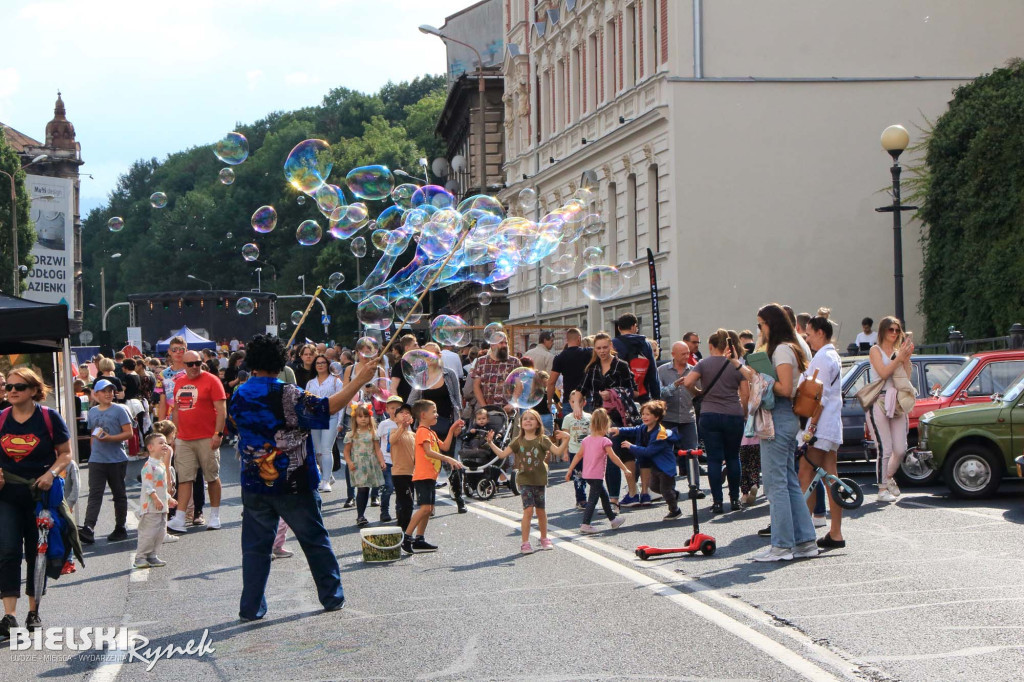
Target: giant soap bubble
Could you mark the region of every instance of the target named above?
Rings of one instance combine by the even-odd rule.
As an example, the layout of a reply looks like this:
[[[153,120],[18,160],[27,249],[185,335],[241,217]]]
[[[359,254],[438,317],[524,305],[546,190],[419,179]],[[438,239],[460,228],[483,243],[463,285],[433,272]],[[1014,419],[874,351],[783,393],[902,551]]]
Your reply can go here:
[[[384,330],[391,326],[394,316],[394,310],[385,297],[378,295],[373,295],[360,302],[357,307],[357,318],[368,330]]]
[[[330,146],[326,141],[317,139],[307,139],[296,145],[291,151],[285,161],[284,168],[284,174],[287,181],[296,189],[308,195],[314,194],[326,181],[331,172],[333,165],[330,156]]]
[[[610,265],[596,265],[585,268],[578,277],[578,281],[586,298],[597,301],[605,301],[615,297],[620,293],[623,287],[623,279],[618,269]]]
[[[407,383],[414,389],[422,391],[427,389],[438,383],[442,377],[442,363],[440,357],[424,349],[414,349],[405,353],[401,360],[401,372]]]
[[[519,367],[510,372],[503,385],[503,394],[508,404],[518,409],[529,409],[539,404],[545,397],[547,387],[533,368]]]
[[[246,160],[249,152],[247,139],[241,133],[235,132],[231,132],[215,144],[214,151],[215,155],[220,161],[229,165],[236,165],[240,164]]]

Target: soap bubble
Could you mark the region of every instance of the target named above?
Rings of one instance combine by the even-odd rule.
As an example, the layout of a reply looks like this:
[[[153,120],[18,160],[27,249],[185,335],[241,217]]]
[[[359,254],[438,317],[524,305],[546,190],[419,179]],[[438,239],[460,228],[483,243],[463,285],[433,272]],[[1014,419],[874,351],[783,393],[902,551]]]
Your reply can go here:
[[[291,151],[286,159],[284,166],[284,174],[287,181],[296,189],[311,196],[325,183],[331,172],[333,164],[330,158],[330,146],[326,141],[317,139],[307,139],[296,145]]]
[[[626,279],[631,279],[637,275],[639,271],[639,264],[635,261],[626,261],[619,264],[618,267],[621,275]]]
[[[336,377],[340,377],[343,373],[344,369],[343,365],[339,361],[335,361],[330,363],[329,367],[329,371],[332,375]]]
[[[532,188],[526,188],[521,190],[518,196],[518,202],[521,208],[525,211],[533,211],[537,206],[538,197],[536,190]]]
[[[108,220],[107,227],[112,232],[119,232],[123,229],[124,225],[124,220],[120,217],[113,217]]]
[[[362,237],[357,237],[351,242],[350,249],[353,255],[358,258],[361,258],[365,256],[367,252],[366,240]]]
[[[458,316],[440,315],[432,321],[430,326],[431,336],[440,346],[464,347],[470,343],[472,336],[472,332],[465,320]]]
[[[369,336],[363,336],[356,341],[355,348],[356,352],[362,357],[367,359],[371,359],[380,355],[381,348],[381,344],[375,337]]]
[[[412,296],[404,296],[397,298],[394,302],[394,308],[396,315],[396,319],[403,321],[409,324],[414,324],[420,321],[423,316],[421,311],[423,307],[416,307],[416,313],[411,313],[416,303],[417,299]]]
[[[345,203],[343,194],[338,186],[325,183],[318,188],[314,195],[318,208],[325,217],[330,218],[337,209]]]
[[[396,206],[404,210],[412,209],[412,196],[418,188],[416,184],[406,183],[397,186],[393,189],[390,195],[392,200]]]
[[[246,160],[249,152],[247,139],[241,133],[235,132],[231,132],[215,144],[214,151],[215,155],[220,161],[229,165],[236,165],[240,164]]]
[[[392,173],[386,166],[378,165],[372,165],[352,169],[346,176],[346,184],[351,192],[358,198],[373,200],[379,200],[387,198],[395,187]]]
[[[583,292],[589,299],[597,301],[605,301],[618,295],[623,287],[623,280],[619,271],[616,267],[609,265],[594,265],[584,269],[577,278],[582,287]]]
[[[363,203],[354,203],[340,206],[331,214],[329,228],[331,235],[338,239],[345,239],[352,236],[368,222],[368,209]]]
[[[228,240],[229,239],[233,238],[233,233],[229,231],[229,233],[228,231],[225,236]]]
[[[584,206],[588,205],[594,201],[594,192],[589,188],[585,187],[581,187],[574,192],[573,197],[576,201],[581,202]]]
[[[380,213],[376,220],[377,226],[381,229],[389,231],[396,229],[402,226],[404,218],[405,211],[397,206],[389,206]]]
[[[542,301],[548,303],[554,303],[558,301],[559,297],[559,292],[556,286],[549,284],[541,287],[540,293]]]
[[[564,253],[557,256],[547,264],[547,268],[553,273],[557,275],[566,275],[571,273],[575,266],[575,256],[570,253]]]
[[[328,288],[333,290],[337,290],[345,280],[344,274],[340,272],[334,272],[329,276],[328,283]]]
[[[376,249],[380,251],[384,251],[388,244],[389,240],[389,234],[386,230],[378,229],[371,232],[371,242]]]
[[[291,323],[293,326],[297,326],[301,323],[303,316],[303,311],[299,310],[296,310],[291,313],[290,318]]]
[[[221,183],[225,185],[231,185],[235,180],[235,174],[232,168],[224,168],[219,171],[218,176]]]
[[[305,204],[306,202],[306,197],[303,195],[298,195],[296,199],[296,203],[301,206]]]
[[[435,185],[427,185],[416,189],[411,198],[412,207],[431,206],[438,209],[451,208],[455,206],[455,196],[442,187]]]
[[[382,295],[372,295],[360,302],[357,307],[357,319],[369,330],[383,330],[388,328],[392,323],[394,316],[394,309]]]
[[[496,280],[490,284],[491,288],[496,291],[505,291],[509,288],[510,282],[510,278],[504,278],[506,279]]]
[[[255,305],[252,299],[248,297],[240,297],[236,303],[236,311],[241,315],[249,315],[253,313],[255,309]]]
[[[278,328],[282,331],[286,331],[288,327],[287,323],[285,322],[281,322]]]
[[[322,230],[319,224],[314,220],[306,220],[299,224],[296,233],[296,238],[299,244],[305,246],[309,246],[317,244],[320,240],[322,236]]]
[[[259,208],[252,214],[251,221],[251,225],[256,232],[263,234],[269,233],[275,229],[277,222],[277,213],[273,206],[265,205]]]
[[[150,200],[151,207],[160,209],[165,207],[168,201],[167,196],[164,192],[158,192],[151,193]]]
[[[243,259],[248,262],[252,262],[257,260],[260,254],[260,251],[258,245],[254,243],[248,243],[242,246],[241,252]]]
[[[439,382],[443,376],[442,370],[443,366],[440,357],[424,349],[412,349],[404,354],[401,360],[401,371],[403,376],[412,388],[420,391],[428,389]]]
[[[546,394],[546,383],[539,378],[536,371],[532,368],[524,367],[519,367],[510,372],[503,384],[503,394],[508,404],[518,409],[529,409],[539,404],[544,398]]]
[[[582,234],[585,236],[592,236],[598,234],[603,231],[605,227],[605,223],[598,214],[590,214],[584,217],[583,222]]]
[[[503,325],[499,322],[492,322],[485,326],[482,334],[484,341],[491,345],[507,340]]]
[[[491,293],[486,291],[481,291],[477,296],[478,304],[481,306],[489,306],[492,302],[493,298]]]
[[[583,252],[582,259],[585,267],[594,266],[600,264],[603,257],[603,250],[598,246],[587,247]]]

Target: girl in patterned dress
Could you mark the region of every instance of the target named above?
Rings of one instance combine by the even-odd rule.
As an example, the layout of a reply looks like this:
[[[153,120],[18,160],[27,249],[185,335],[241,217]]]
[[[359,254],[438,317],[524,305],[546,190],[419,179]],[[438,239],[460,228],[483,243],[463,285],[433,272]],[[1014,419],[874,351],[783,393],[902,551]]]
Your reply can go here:
[[[353,414],[353,425],[344,438],[344,456],[351,476],[353,486],[357,488],[356,502],[357,506],[357,526],[362,527],[368,525],[365,513],[371,489],[382,486],[384,482],[383,472],[387,467],[376,435],[376,428],[370,408],[364,404],[360,404],[355,407]]]

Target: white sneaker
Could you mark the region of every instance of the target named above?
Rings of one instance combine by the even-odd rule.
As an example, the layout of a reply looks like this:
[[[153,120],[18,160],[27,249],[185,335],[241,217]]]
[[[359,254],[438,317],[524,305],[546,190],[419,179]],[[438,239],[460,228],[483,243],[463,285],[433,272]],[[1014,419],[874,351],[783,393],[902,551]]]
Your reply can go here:
[[[179,537],[169,533],[165,533],[163,544],[179,542]]]
[[[321,487],[320,492],[332,492],[332,488],[330,483],[323,483]]]
[[[272,550],[272,559],[283,558],[288,558],[293,556],[294,552],[286,548],[282,547],[282,548]]]
[[[799,544],[795,547],[792,553],[793,558],[810,558],[818,556],[819,550],[816,544],[816,541],[811,541]]]
[[[583,534],[594,534],[599,532],[597,528],[590,524],[581,524],[579,528],[579,532]]]
[[[828,524],[827,520],[825,516],[813,516],[813,526],[816,528],[820,528],[825,526]]]
[[[622,526],[625,520],[625,516],[619,515],[609,523],[612,529],[617,529]]]
[[[877,497],[879,502],[885,502],[890,503],[896,501],[896,497],[887,489],[882,489],[879,493]]]
[[[771,546],[766,550],[754,556],[752,560],[759,562],[765,562],[788,561],[794,558],[793,550]]]
[[[183,518],[176,515],[167,523],[167,529],[174,532],[183,533],[187,533],[186,520]]]
[[[895,479],[890,479],[888,487],[888,491],[896,498],[897,498],[901,495],[901,491],[896,483]]]
[[[211,512],[211,516],[207,524],[207,530],[217,530],[221,528],[221,520],[218,512]]]

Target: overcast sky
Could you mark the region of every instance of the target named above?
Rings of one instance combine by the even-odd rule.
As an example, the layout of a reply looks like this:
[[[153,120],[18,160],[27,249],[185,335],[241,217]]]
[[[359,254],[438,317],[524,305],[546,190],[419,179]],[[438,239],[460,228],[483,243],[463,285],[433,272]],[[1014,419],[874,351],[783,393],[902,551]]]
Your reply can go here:
[[[417,31],[418,24],[442,25],[446,16],[472,4],[474,0],[177,0],[59,0],[35,2],[0,0],[0,22],[4,35],[0,59],[0,121],[42,142],[58,91],[62,92],[69,120],[74,124],[84,160],[82,187],[82,215],[103,202],[121,174],[138,158],[164,158],[171,152],[216,141],[239,122],[251,122],[274,110],[290,110],[318,103],[330,88],[340,86],[371,93],[390,80],[397,81],[445,71],[443,42]]]

